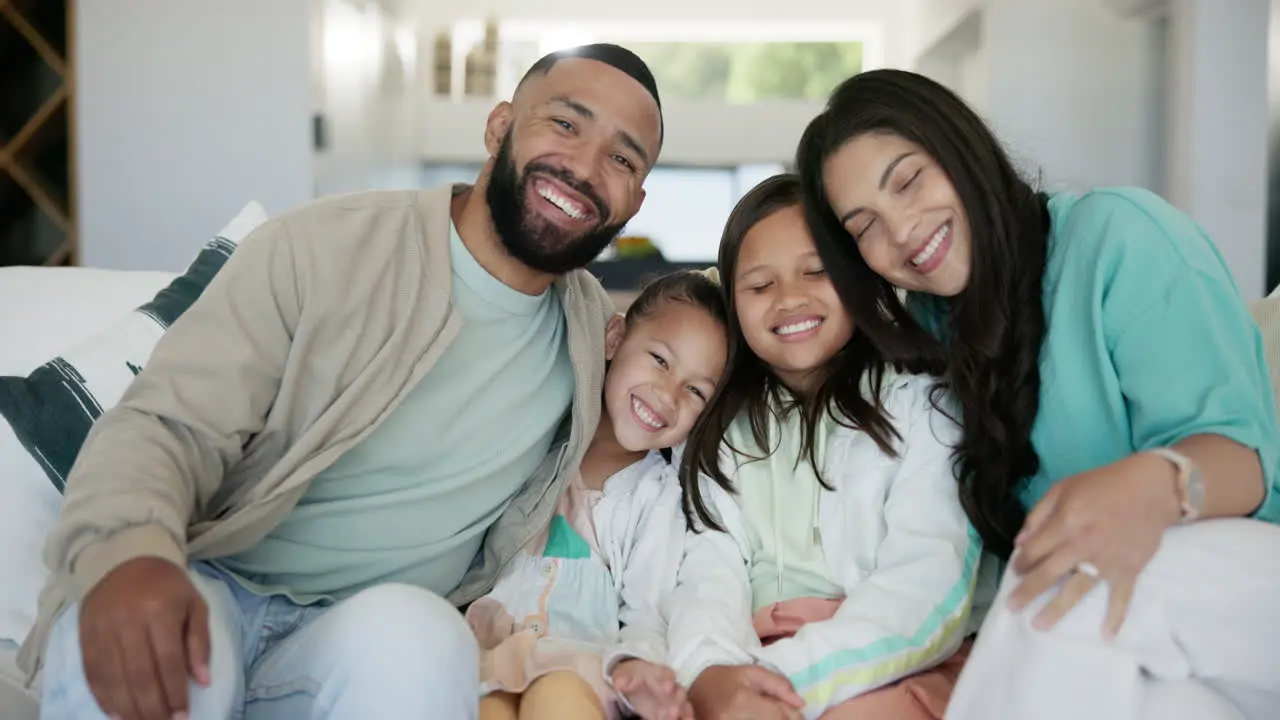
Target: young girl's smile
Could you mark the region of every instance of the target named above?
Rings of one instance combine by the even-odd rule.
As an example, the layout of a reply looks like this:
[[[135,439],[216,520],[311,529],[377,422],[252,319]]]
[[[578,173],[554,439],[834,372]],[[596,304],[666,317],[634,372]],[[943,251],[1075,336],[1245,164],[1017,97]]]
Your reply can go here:
[[[633,320],[630,327],[620,318],[615,318],[608,328],[606,355],[611,362],[605,383],[605,409],[619,443],[628,450],[639,451],[671,447],[683,442],[714,391],[727,362],[727,342],[723,326],[705,310],[686,302],[667,301],[649,315]]]
[[[809,389],[811,374],[840,350],[852,336],[853,322],[828,279],[799,207],[791,206],[780,209],[757,223],[745,236],[736,262],[734,288],[736,313],[744,337],[752,352],[773,369],[784,383],[794,391],[804,392]]]

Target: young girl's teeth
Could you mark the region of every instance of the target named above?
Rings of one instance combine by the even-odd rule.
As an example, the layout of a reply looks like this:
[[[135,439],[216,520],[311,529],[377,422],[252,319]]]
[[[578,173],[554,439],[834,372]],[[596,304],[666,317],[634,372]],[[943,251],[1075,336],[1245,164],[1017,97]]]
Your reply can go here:
[[[919,266],[928,261],[938,249],[947,236],[949,231],[950,225],[946,224],[938,231],[922,251],[912,258],[910,262],[915,266]]]
[[[637,398],[633,398],[633,409],[643,422],[655,429],[661,429],[666,424],[658,418]]]
[[[775,331],[776,334],[785,336],[802,332],[818,327],[822,321],[821,319],[812,319],[778,327]]]

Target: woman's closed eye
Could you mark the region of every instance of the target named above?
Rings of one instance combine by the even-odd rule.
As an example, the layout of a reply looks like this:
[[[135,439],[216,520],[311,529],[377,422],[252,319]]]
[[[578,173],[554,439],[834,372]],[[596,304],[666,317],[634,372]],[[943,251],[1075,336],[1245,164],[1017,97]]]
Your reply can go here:
[[[903,192],[912,187],[923,171],[923,168],[916,170],[901,186],[898,191],[899,193]]]

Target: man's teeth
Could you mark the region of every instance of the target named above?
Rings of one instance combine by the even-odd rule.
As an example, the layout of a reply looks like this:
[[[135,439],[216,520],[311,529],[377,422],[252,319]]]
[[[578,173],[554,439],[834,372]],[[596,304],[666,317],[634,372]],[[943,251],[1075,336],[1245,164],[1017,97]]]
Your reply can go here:
[[[632,404],[635,414],[647,425],[656,430],[664,428],[667,424],[655,415],[637,398],[633,398]]]
[[[925,263],[931,258],[941,245],[949,233],[950,227],[950,223],[946,223],[938,230],[930,241],[917,255],[910,259],[911,264],[917,267]]]
[[[779,335],[785,336],[807,331],[817,327],[822,323],[822,319],[811,319],[782,326],[773,331]]]
[[[575,204],[552,190],[552,189],[543,187],[538,190],[539,195],[560,209],[568,216],[575,219],[580,219],[585,215]]]

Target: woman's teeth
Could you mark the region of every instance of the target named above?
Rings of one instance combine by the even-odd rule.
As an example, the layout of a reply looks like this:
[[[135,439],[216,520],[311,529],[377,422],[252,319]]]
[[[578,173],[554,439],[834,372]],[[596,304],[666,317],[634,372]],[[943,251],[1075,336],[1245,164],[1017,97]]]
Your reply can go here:
[[[658,417],[641,401],[637,398],[633,397],[632,404],[634,413],[640,418],[643,423],[655,430],[663,429],[667,424]]]
[[[910,259],[910,263],[914,266],[919,266],[927,262],[934,254],[948,236],[951,225],[948,223],[942,226],[934,235],[927,245],[918,253]]]
[[[538,189],[539,195],[558,208],[571,218],[577,219],[581,219],[585,214],[576,204],[560,195],[548,188],[543,187]]]
[[[778,327],[773,331],[778,335],[785,336],[807,331],[817,327],[822,323],[822,319],[810,319]]]

